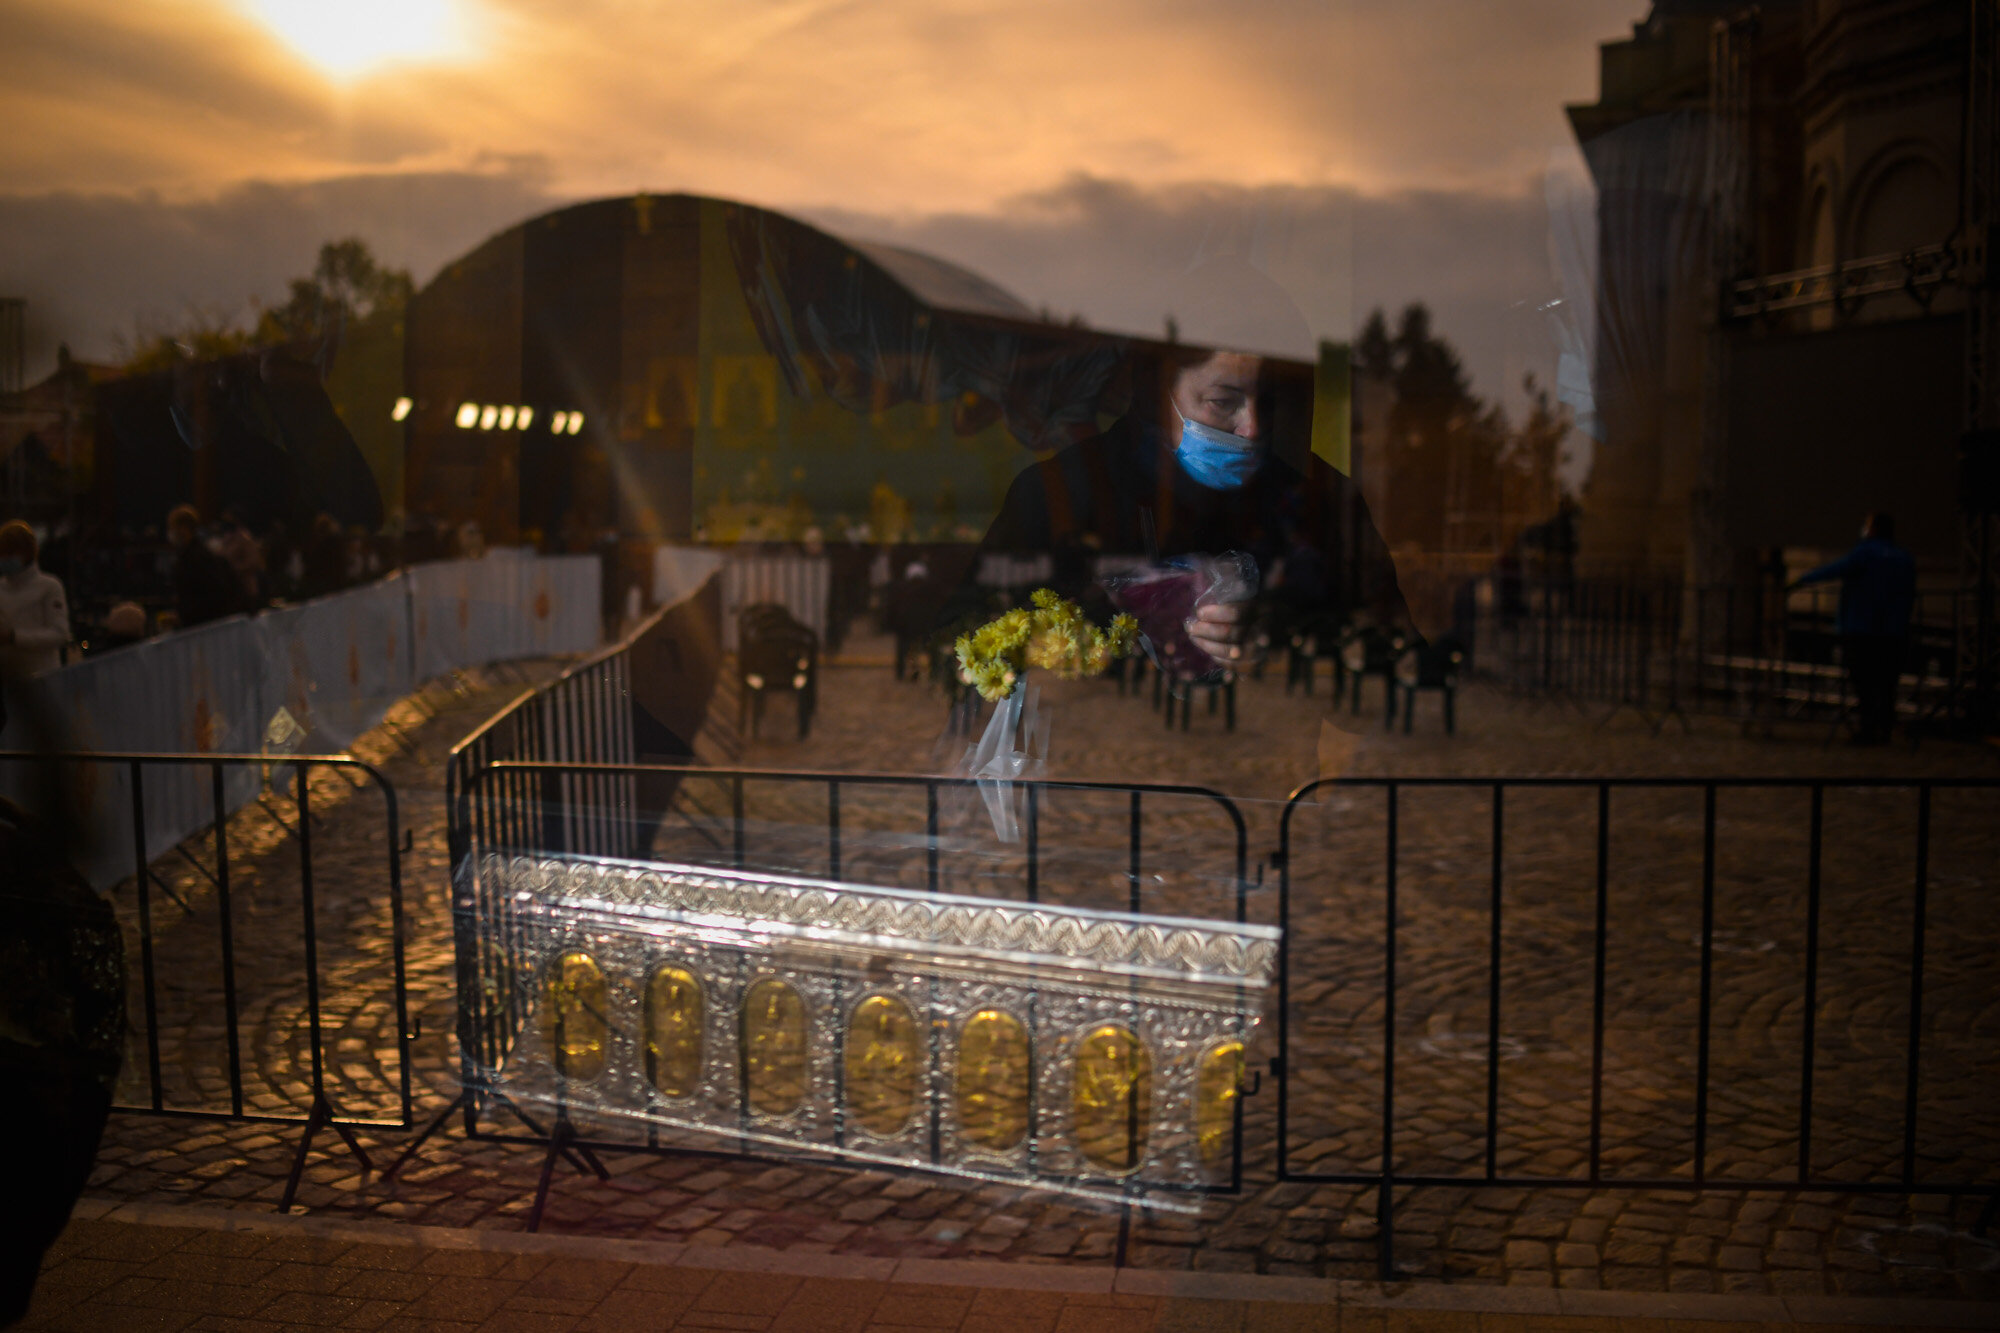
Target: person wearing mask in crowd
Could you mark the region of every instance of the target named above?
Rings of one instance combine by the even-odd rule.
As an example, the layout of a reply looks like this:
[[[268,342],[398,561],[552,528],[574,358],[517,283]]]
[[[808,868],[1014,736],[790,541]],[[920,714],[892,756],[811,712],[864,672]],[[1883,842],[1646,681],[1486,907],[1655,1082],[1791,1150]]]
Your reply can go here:
[[[345,547],[345,586],[350,587],[373,581],[382,572],[382,563],[379,554],[365,529],[357,524],[348,528]]]
[[[303,552],[303,566],[299,592],[302,599],[316,598],[339,590],[347,585],[348,548],[347,540],[337,519],[329,514],[322,513],[314,519],[312,532]]]
[[[1854,738],[1857,744],[1885,744],[1891,739],[1897,685],[1907,655],[1910,623],[1915,605],[1915,561],[1908,551],[1896,544],[1893,516],[1877,511],[1865,519],[1860,541],[1843,556],[1806,573],[1790,585],[1788,590],[1837,579],[1841,585],[1836,624],[1843,660],[1855,695],[1858,724]]]
[[[65,591],[61,581],[41,570],[37,565],[38,541],[32,529],[19,520],[0,525],[0,665],[20,675],[37,675],[62,665],[62,650],[69,641],[71,632]]]
[[[130,600],[117,603],[107,613],[103,622],[102,633],[93,640],[94,645],[102,652],[144,641],[148,636],[147,617],[144,607]]]
[[[1182,277],[1168,308],[1197,316],[1219,336],[1214,347],[1170,346],[1136,360],[1133,408],[1116,423],[1019,472],[969,569],[976,572],[985,553],[1052,556],[1054,591],[1079,600],[1096,618],[1110,611],[1092,582],[1092,567],[1102,555],[1155,559],[1240,552],[1250,555],[1267,582],[1281,561],[1303,571],[1291,595],[1308,594],[1314,605],[1295,607],[1341,623],[1375,627],[1420,642],[1399,588],[1392,559],[1351,479],[1311,452],[1305,439],[1273,439],[1273,399],[1264,355],[1250,348],[1311,342],[1303,316],[1271,278],[1243,260],[1222,257]],[[1218,601],[1199,607],[1184,629],[1196,647],[1220,663],[1243,661],[1251,603]],[[958,611],[966,599],[962,588],[951,609]]]
[[[267,599],[289,600],[296,594],[302,558],[284,520],[274,518],[261,541],[264,560],[264,590]]]
[[[427,514],[420,511],[409,517],[403,539],[401,555],[405,564],[413,565],[439,559],[437,535],[435,521]]]
[[[259,543],[233,510],[227,509],[223,511],[215,549],[231,567],[241,588],[242,604],[248,608],[261,607],[266,600],[263,587],[265,563],[264,553]]]
[[[177,627],[186,629],[234,614],[245,608],[241,585],[230,565],[207,545],[200,535],[200,514],[192,505],[179,505],[167,515],[167,536],[174,553],[171,574]]]

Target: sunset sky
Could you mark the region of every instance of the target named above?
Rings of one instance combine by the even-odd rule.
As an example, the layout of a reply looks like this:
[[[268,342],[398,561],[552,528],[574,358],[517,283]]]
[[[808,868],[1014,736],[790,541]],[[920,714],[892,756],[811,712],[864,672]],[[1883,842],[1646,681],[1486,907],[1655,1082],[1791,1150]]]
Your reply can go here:
[[[1113,326],[1157,328],[1143,271],[1182,268],[1206,248],[1251,248],[1296,289],[1316,332],[1339,334],[1373,303],[1430,299],[1490,392],[1516,374],[1505,312],[1560,297],[1563,247],[1575,248],[1580,166],[1560,108],[1596,96],[1596,48],[1643,16],[1644,0],[1062,0],[739,0],[717,5],[639,0],[0,0],[0,38],[10,76],[0,84],[0,290],[31,299],[32,361],[46,361],[57,338],[98,356],[138,329],[277,297],[326,236],[355,231],[421,279],[492,232],[562,201],[640,190],[690,190],[783,208],[850,233],[919,244],[979,269],[1029,300]]]

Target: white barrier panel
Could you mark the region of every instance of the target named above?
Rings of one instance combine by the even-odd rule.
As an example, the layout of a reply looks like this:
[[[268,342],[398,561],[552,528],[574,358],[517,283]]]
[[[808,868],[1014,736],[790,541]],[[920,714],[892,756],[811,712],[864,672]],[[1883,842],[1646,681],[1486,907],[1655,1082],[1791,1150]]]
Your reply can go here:
[[[707,547],[682,547],[663,544],[655,548],[653,555],[652,580],[652,601],[655,606],[672,606],[696,592],[726,561],[722,553]]]
[[[318,600],[258,620],[265,632],[268,719],[282,702],[309,735],[304,745],[316,751],[342,750],[379,721],[393,703],[415,689],[407,634],[408,608],[405,581],[399,578]]]
[[[723,570],[721,634],[724,651],[733,653],[737,647],[737,615],[744,607],[764,602],[782,604],[796,620],[812,629],[824,644],[831,570],[827,558],[799,553],[771,554],[730,552]]]
[[[477,561],[440,562],[415,566],[407,574],[413,671],[419,681],[475,663],[585,651],[599,642],[601,627],[601,568],[596,555],[535,556],[520,550],[502,548]]]
[[[415,672],[425,680],[471,663],[518,656],[512,619],[519,614],[517,552],[497,549],[482,559],[418,565],[409,572],[413,632],[416,646]]]
[[[1015,589],[1046,583],[1053,577],[1053,558],[1046,554],[1028,557],[1023,557],[1000,552],[988,552],[981,555],[976,581],[979,586],[992,588]]]
[[[589,555],[544,558],[509,550],[480,560],[430,563],[366,586],[251,618],[237,617],[147,641],[59,669],[28,682],[0,735],[0,749],[34,748],[25,712],[38,709],[54,731],[41,743],[82,750],[181,753],[241,753],[267,750],[266,733],[283,709],[297,734],[272,736],[274,762],[291,750],[344,750],[422,681],[447,672],[498,660],[587,652],[600,643],[598,559]],[[69,765],[83,826],[79,870],[101,889],[134,872],[129,766],[105,763]],[[211,777],[204,768],[152,765],[142,775],[148,859],[165,853],[214,817]],[[264,776],[246,764],[226,770],[225,807],[232,811],[256,796]],[[0,792],[32,802],[33,778],[20,763],[0,765]]]
[[[415,566],[406,575],[409,589],[413,671],[420,679],[430,679],[456,668],[456,664],[466,661],[469,653],[473,562],[455,561]]]
[[[597,555],[579,554],[524,560],[521,564],[521,603],[529,613],[521,624],[526,636],[520,656],[549,656],[585,650],[568,646],[576,643],[595,648],[602,633],[602,565]]]
[[[42,708],[57,731],[48,741],[69,749],[181,752],[253,751],[260,748],[266,696],[262,626],[256,620],[234,617],[168,637],[152,640],[45,675],[30,684],[32,707]],[[60,774],[69,783],[82,825],[75,855],[78,871],[100,889],[134,872],[131,775],[128,764],[66,764]],[[212,776],[199,767],[147,766],[143,774],[143,812],[149,860],[213,818]],[[225,772],[224,805],[230,811],[253,799],[262,782],[259,774],[245,766]],[[10,795],[33,804],[32,774],[20,765],[3,765]],[[31,744],[11,710],[4,741],[9,749]]]

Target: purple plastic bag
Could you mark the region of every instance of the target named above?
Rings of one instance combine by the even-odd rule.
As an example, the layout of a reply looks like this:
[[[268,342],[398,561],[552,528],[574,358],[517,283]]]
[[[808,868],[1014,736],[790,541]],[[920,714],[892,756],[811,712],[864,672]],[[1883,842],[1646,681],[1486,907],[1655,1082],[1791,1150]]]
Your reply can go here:
[[[1145,650],[1157,668],[1184,681],[1205,682],[1219,678],[1228,668],[1197,645],[1186,628],[1200,606],[1249,600],[1258,591],[1259,577],[1255,559],[1243,552],[1231,552],[1219,556],[1187,555],[1104,578],[1103,586],[1115,607],[1137,618]]]

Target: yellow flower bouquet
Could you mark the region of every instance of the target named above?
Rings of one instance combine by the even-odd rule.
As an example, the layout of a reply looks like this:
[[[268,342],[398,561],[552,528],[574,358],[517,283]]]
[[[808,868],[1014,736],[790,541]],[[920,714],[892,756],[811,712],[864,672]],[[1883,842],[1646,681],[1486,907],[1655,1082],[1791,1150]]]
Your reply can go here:
[[[1116,659],[1132,654],[1138,643],[1138,623],[1132,615],[1120,613],[1103,630],[1091,622],[1076,604],[1043,587],[1031,595],[1031,607],[1011,610],[955,641],[960,680],[971,685],[989,702],[1009,697],[1029,667],[1051,671],[1064,680],[1102,675]]]
[[[1114,660],[1136,651],[1140,632],[1134,616],[1120,614],[1104,629],[1092,624],[1077,605],[1044,588],[1033,592],[1030,607],[1013,609],[955,641],[960,679],[996,705],[983,735],[968,749],[954,771],[975,778],[998,840],[1010,843],[1020,840],[1021,828],[1016,802],[1019,781],[1036,779],[1045,769],[1050,717],[1037,706],[1038,689],[1025,683],[1029,668],[1049,671],[1066,680],[1102,675]]]

